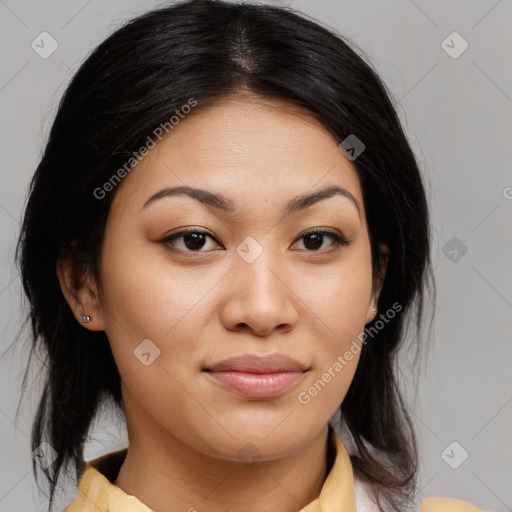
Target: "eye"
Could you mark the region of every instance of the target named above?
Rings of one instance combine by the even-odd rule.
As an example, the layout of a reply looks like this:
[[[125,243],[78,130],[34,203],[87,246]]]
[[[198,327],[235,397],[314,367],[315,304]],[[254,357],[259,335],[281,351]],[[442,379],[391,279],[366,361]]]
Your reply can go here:
[[[325,249],[324,244],[326,238],[330,238],[332,242],[331,247],[336,247],[347,246],[354,241],[345,238],[332,231],[321,228],[316,228],[309,231],[302,235],[298,240],[304,240],[304,245],[308,251],[315,252],[321,252]]]
[[[209,252],[206,250],[201,250],[205,245],[209,239],[213,241],[216,240],[207,232],[194,227],[188,227],[190,228],[185,228],[166,237],[159,241],[160,242],[173,247],[170,248],[175,248],[180,251],[187,252]],[[218,243],[216,244],[211,244],[210,250],[214,250],[219,247]]]
[[[208,239],[213,242],[216,242],[215,238],[207,232],[195,227],[187,227],[164,238],[158,241],[171,247],[171,249],[176,249],[183,252],[210,252],[207,250],[201,250],[207,245]],[[322,252],[327,248],[323,246],[326,238],[331,240],[331,247],[335,247],[348,246],[353,240],[346,239],[335,232],[322,228],[315,228],[303,234],[297,240],[299,241],[304,240],[305,251],[314,252]],[[211,243],[210,250],[214,250],[220,247],[218,243]],[[296,241],[291,247],[295,247],[298,242]]]

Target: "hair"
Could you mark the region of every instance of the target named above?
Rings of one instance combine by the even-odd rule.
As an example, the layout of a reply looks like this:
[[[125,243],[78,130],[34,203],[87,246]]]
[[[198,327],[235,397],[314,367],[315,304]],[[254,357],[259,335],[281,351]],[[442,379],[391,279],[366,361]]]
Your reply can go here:
[[[350,431],[358,451],[350,455],[355,476],[373,485],[380,506],[402,511],[412,504],[417,483],[418,461],[417,437],[400,391],[397,358],[413,320],[417,335],[423,324],[425,293],[434,286],[430,257],[430,220],[422,174],[399,120],[393,98],[363,52],[347,38],[292,9],[244,2],[230,3],[218,0],[190,0],[145,13],[125,23],[93,50],[73,76],[59,104],[43,154],[31,182],[16,254],[29,309],[26,319],[31,329],[31,348],[22,387],[24,391],[32,355],[44,354],[45,381],[32,428],[32,450],[46,440],[56,452],[55,462],[44,469],[31,462],[38,487],[38,471],[43,471],[50,488],[48,511],[52,506],[59,477],[73,466],[77,480],[85,466],[83,451],[92,421],[102,407],[114,404],[123,412],[120,378],[105,332],[90,332],[77,322],[61,290],[56,271],[57,257],[67,251],[99,281],[102,244],[109,210],[116,188],[99,200],[94,191],[107,182],[168,118],[193,98],[199,107],[224,98],[242,98],[244,93],[285,100],[308,110],[318,118],[339,143],[354,134],[366,147],[353,163],[361,182],[370,240],[373,270],[377,273],[380,243],[388,243],[389,261],[377,305],[380,314],[398,303],[402,312],[384,325],[362,349],[355,376],[341,406],[341,422]],[[418,334],[413,343],[418,350],[423,344]]]

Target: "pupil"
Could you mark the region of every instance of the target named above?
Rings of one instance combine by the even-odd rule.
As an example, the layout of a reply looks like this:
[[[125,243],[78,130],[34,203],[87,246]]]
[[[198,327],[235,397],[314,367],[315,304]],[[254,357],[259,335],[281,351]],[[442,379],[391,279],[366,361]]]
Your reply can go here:
[[[193,250],[201,249],[204,244],[204,234],[198,233],[194,233],[190,234],[184,235],[184,242],[188,249]]]
[[[193,250],[197,250],[202,248],[205,242],[204,237],[205,235],[201,233],[193,233],[191,234],[184,235],[184,242],[188,249]],[[305,237],[305,246],[310,250],[314,250],[320,248],[322,244],[323,240],[323,235],[315,234],[310,234]]]
[[[305,244],[306,248],[311,249],[318,249],[322,244],[323,239],[323,235],[315,234],[311,234],[306,236],[305,240]],[[310,246],[312,245],[307,243],[308,238],[309,240],[313,239],[313,247]]]

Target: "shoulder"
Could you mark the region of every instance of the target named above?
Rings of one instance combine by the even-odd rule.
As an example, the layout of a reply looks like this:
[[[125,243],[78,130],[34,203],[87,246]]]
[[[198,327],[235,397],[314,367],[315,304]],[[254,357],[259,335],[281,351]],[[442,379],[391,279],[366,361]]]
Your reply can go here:
[[[423,500],[419,512],[487,512],[466,501],[448,497],[430,497]]]
[[[417,512],[488,512],[483,509],[477,507],[469,502],[459,499],[447,497],[430,497],[423,500]],[[369,485],[354,477],[354,487],[357,512],[380,512],[375,500],[373,494]]]
[[[441,496],[424,498],[422,502],[416,501],[415,511],[420,512],[490,512],[490,511],[480,508],[469,502],[456,498]],[[353,474],[353,483],[356,508],[357,512],[381,512],[377,505],[372,486],[358,478],[357,474]],[[347,449],[349,455],[354,452],[351,444]],[[344,442],[340,435],[338,434],[339,438]]]

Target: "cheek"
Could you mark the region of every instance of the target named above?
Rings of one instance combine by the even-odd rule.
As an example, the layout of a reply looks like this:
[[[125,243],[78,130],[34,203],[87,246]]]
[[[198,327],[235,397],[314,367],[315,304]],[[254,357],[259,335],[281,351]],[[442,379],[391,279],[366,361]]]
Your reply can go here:
[[[366,317],[370,303],[372,287],[372,276],[371,257],[369,253],[369,246],[361,242],[356,249],[345,252],[345,257],[341,257],[339,263],[332,266],[329,270],[319,269],[316,273],[308,272],[298,278],[297,282],[300,286],[299,293],[311,311],[310,317],[316,317],[326,335],[325,346],[330,352],[342,349],[345,344],[353,337],[358,335],[364,328]]]
[[[327,422],[341,404],[349,388],[356,371],[363,345],[364,321],[367,310],[370,293],[370,289],[362,285],[348,285],[346,280],[342,289],[332,293],[329,302],[316,304],[319,318],[319,330],[322,322],[328,324],[328,336],[316,339],[314,364],[308,377],[297,391],[295,398],[298,404],[299,409],[304,416],[315,417],[317,422]],[[357,278],[354,282],[361,283]]]
[[[129,388],[143,401],[145,395],[154,401],[164,386],[166,401],[175,402],[187,398],[179,383],[189,383],[204,361],[204,353],[209,347],[200,344],[211,325],[212,316],[219,301],[218,293],[222,286],[222,277],[228,269],[224,266],[175,264],[160,247],[150,246],[144,241],[123,245],[121,237],[111,237],[104,247],[102,266],[104,286],[103,307],[106,320],[106,331],[119,372],[124,377]],[[147,368],[144,363],[151,363]]]
[[[185,390],[190,388],[190,378],[197,370],[197,356],[194,352],[196,339],[200,339],[201,324],[197,321],[201,296],[213,285],[213,279],[199,280],[195,274],[193,280],[188,269],[174,269],[169,273],[170,265],[165,264],[162,257],[155,258],[153,253],[145,248],[114,246],[113,238],[110,244],[105,244],[103,260],[103,309],[106,320],[106,331],[116,364],[123,382],[126,409],[137,411],[136,415],[179,430],[186,422],[175,418],[173,411],[180,410],[186,418],[196,416],[199,423],[204,423],[207,419]]]
[[[315,348],[315,365],[309,377],[297,394],[297,401],[312,413],[328,419],[340,404],[347,392],[356,370],[362,348],[365,322],[371,296],[372,278],[371,259],[368,251],[355,251],[334,271],[328,275],[316,276],[316,285],[310,282],[304,284],[304,297],[311,312],[310,317],[318,326]],[[319,336],[320,332],[327,334]]]
[[[189,345],[185,341],[195,334],[188,317],[199,299],[200,289],[192,284],[195,280],[191,279],[189,269],[187,279],[187,269],[176,272],[165,265],[159,251],[149,250],[147,246],[134,244],[129,246],[112,237],[105,244],[102,263],[103,292],[102,303],[107,335],[121,373],[139,365],[140,361],[136,358],[139,347],[146,339],[152,343],[145,342],[148,347],[162,360],[167,356],[169,340],[173,343],[173,356],[179,356]],[[184,325],[188,334],[182,338]],[[144,350],[145,344],[139,349]]]

